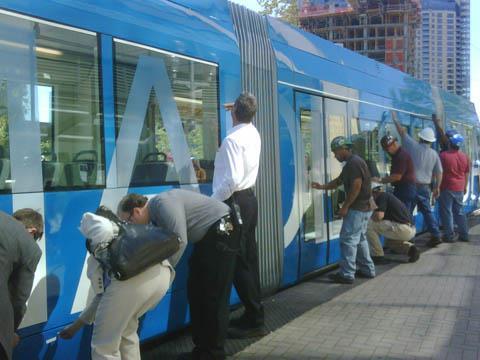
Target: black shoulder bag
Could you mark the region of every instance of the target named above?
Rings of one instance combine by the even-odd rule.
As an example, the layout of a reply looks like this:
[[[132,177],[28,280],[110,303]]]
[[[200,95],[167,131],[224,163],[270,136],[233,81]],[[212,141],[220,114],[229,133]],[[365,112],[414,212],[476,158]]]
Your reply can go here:
[[[180,240],[177,234],[150,224],[146,225],[131,224],[120,220],[112,211],[102,205],[97,209],[96,214],[106,218],[115,223],[119,229],[118,235],[105,247],[98,249],[90,249],[89,242],[87,238],[87,248],[102,265],[103,269],[118,280],[126,280],[139,274],[148,268],[161,262],[176,253],[180,247]]]

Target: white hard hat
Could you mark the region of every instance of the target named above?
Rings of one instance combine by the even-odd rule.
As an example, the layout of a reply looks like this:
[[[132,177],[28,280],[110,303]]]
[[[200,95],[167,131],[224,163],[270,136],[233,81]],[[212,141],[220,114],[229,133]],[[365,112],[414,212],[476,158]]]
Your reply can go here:
[[[429,127],[427,127],[420,131],[419,136],[422,139],[428,142],[430,142],[432,143],[436,141],[435,133],[433,129]]]

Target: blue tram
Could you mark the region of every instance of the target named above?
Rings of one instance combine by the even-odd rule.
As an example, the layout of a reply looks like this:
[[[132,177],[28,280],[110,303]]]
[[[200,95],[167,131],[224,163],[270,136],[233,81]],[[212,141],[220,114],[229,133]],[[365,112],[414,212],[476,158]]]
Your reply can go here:
[[[224,0],[97,0],[0,0],[0,210],[10,212],[25,206],[40,210],[45,216],[45,235],[40,243],[44,253],[36,274],[32,296],[20,332],[22,340],[15,353],[17,359],[89,358],[89,329],[69,341],[57,339],[57,332],[76,318],[90,297],[85,262],[87,253],[78,226],[82,214],[102,204],[115,208],[120,198],[130,191],[150,195],[179,186],[210,194],[215,153],[232,121],[221,105],[234,99],[244,89],[256,94],[260,106],[255,122],[262,136],[263,148],[257,190],[260,207],[258,237],[262,288],[266,294],[295,283],[308,274],[336,263],[339,257],[338,237],[340,221],[334,213],[345,196],[341,189],[327,194],[310,191],[310,181],[324,182],[337,176],[342,168],[327,149],[331,139],[339,135],[353,136],[355,151],[365,158],[373,174],[386,174],[389,162],[378,143],[385,132],[395,132],[389,110],[395,109],[411,135],[430,125],[433,111],[443,117],[446,127],[458,129],[466,138],[465,150],[475,165],[480,159],[480,125],[473,105],[466,99],[438,90],[407,75],[271,18],[267,18]],[[177,269],[177,278],[163,301],[141,323],[141,339],[153,338],[185,326],[189,318],[186,297],[186,276],[187,252]],[[478,169],[474,166],[464,204],[470,212],[478,206]],[[205,169],[206,181],[197,181],[195,167]],[[418,231],[422,231],[422,218],[417,216]]]

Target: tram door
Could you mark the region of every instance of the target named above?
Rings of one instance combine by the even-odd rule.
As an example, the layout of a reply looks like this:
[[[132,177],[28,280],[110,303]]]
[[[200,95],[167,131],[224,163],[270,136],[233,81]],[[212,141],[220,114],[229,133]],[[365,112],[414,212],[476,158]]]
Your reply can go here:
[[[329,149],[330,140],[342,131],[342,135],[346,133],[345,121],[346,117],[346,107],[345,103],[340,102],[344,107],[345,112],[339,115],[335,105],[336,101],[305,93],[297,92],[295,97],[296,103],[296,114],[299,137],[297,141],[297,188],[299,213],[303,216],[300,231],[301,252],[300,259],[300,274],[306,274],[328,264],[329,244],[329,231],[333,235],[339,226],[338,221],[334,219],[332,212],[332,198],[335,205],[341,198],[340,190],[327,195],[324,191],[311,189],[311,181],[323,183],[332,178],[332,171],[337,177],[341,170],[340,163],[333,163]],[[325,124],[325,118],[332,123]]]

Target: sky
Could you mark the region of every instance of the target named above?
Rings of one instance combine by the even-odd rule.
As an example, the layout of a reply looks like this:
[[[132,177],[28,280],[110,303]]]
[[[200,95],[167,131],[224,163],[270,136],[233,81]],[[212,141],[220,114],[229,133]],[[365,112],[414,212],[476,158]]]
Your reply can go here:
[[[471,59],[470,63],[471,79],[471,100],[475,105],[477,112],[480,118],[480,0],[470,0],[471,12],[471,17],[470,21],[471,25],[470,34],[471,40]],[[255,11],[259,11],[261,9],[256,0],[231,0],[234,2],[245,6]]]

